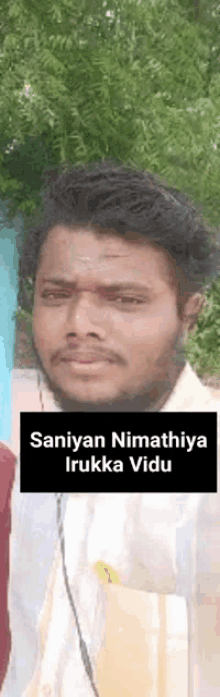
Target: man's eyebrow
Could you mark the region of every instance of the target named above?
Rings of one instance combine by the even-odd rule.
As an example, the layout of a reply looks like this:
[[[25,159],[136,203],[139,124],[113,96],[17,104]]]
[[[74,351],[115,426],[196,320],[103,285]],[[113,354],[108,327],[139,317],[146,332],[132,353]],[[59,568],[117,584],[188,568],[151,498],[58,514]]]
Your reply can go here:
[[[122,282],[117,284],[113,283],[109,284],[108,283],[104,284],[96,284],[96,288],[100,290],[104,289],[113,291],[126,290],[136,290],[149,291],[147,292],[154,290],[150,284],[144,284],[136,282]],[[42,283],[50,283],[54,285],[71,288],[75,289],[77,286],[77,282],[72,282],[60,277],[50,278],[42,278]]]

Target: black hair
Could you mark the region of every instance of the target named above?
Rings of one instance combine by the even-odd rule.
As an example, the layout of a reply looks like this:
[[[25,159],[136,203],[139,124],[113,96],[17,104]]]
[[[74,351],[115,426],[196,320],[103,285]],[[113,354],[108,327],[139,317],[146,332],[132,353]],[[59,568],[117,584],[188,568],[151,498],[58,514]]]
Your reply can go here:
[[[45,181],[41,208],[38,212],[38,221],[29,228],[22,250],[20,266],[21,289],[20,294],[20,304],[23,297],[23,280],[31,276],[35,279],[43,250],[43,245],[49,232],[55,225],[62,224],[68,227],[87,227],[94,230],[98,236],[105,234],[117,235],[128,238],[126,233],[130,231],[134,233],[133,241],[148,244],[163,252],[169,271],[169,281],[176,287],[178,313],[181,318],[185,305],[190,296],[202,290],[219,273],[218,268],[220,252],[210,240],[210,234],[202,223],[198,211],[186,196],[175,189],[159,183],[151,173],[126,165],[116,163],[112,158],[103,161],[77,166],[68,164],[58,170],[52,184]],[[132,243],[132,236],[128,237]]]

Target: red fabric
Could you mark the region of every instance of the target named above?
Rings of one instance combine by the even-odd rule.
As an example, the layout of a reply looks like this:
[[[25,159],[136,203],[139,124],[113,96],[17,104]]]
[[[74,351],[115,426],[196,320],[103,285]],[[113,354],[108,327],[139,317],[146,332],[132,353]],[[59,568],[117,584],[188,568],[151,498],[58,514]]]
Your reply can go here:
[[[9,614],[7,604],[7,595],[9,575],[9,538],[11,530],[11,493],[14,480],[15,472],[16,459],[13,453],[4,445],[0,442],[0,691],[7,669],[11,647],[11,637],[9,619]]]

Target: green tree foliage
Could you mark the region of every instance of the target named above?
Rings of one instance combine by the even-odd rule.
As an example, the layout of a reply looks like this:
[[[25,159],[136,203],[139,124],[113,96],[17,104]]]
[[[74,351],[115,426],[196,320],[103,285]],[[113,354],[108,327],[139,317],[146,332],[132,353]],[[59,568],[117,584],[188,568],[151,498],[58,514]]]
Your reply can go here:
[[[217,226],[220,214],[219,181],[219,158],[220,136],[219,111],[220,102],[219,47],[219,11],[217,3],[200,0],[83,0],[50,0],[46,3],[41,0],[1,0],[0,27],[0,195],[8,201],[10,215],[22,210],[26,223],[40,204],[44,173],[67,161],[77,164],[98,160],[110,156],[129,164],[151,171],[163,181],[187,193],[194,201],[210,225]],[[212,349],[213,334],[209,357],[209,371],[220,369],[220,350],[218,359]],[[220,347],[220,338],[216,328],[217,317],[213,312],[201,320],[210,327],[210,317],[214,317],[216,352]],[[190,359],[201,369],[199,355],[191,348]],[[200,352],[203,358],[205,349]]]
[[[201,316],[198,320],[195,331],[188,339],[186,347],[187,358],[199,375],[203,376],[205,373],[211,375],[215,374],[220,375],[220,285],[219,280],[213,282],[206,293],[206,306]]]

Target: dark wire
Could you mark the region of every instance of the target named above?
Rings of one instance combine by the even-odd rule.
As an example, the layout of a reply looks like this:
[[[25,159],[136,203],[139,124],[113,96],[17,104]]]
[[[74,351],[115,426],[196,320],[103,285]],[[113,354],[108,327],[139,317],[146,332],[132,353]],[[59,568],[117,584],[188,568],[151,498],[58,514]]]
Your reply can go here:
[[[85,641],[83,639],[80,627],[76,610],[70,589],[68,579],[65,562],[65,547],[64,534],[62,522],[61,517],[61,501],[63,494],[55,493],[57,501],[57,516],[58,532],[60,540],[63,567],[63,571],[67,593],[71,607],[72,608],[76,623],[79,639],[79,643],[82,660],[87,674],[89,678],[92,688],[96,697],[99,697],[99,694],[95,685],[93,678],[93,673],[92,668],[87,649]]]

